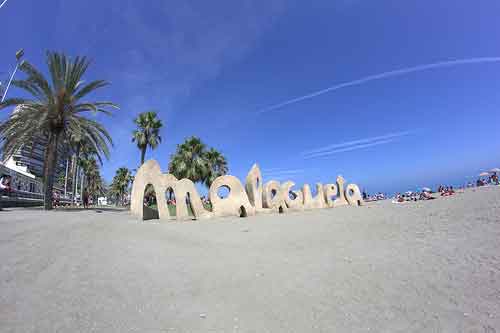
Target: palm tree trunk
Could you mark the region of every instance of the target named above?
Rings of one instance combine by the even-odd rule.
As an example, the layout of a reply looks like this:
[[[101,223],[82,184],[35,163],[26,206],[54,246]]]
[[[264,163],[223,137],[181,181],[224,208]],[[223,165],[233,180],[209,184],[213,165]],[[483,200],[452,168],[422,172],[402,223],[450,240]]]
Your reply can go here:
[[[78,191],[78,181],[80,172],[80,168],[77,164],[76,169],[75,186],[75,197],[76,199],[76,195]],[[76,200],[75,203],[76,205]]]
[[[81,185],[80,187],[81,197],[83,200],[84,186],[85,171],[82,167],[81,172]]]
[[[141,167],[144,163],[146,150],[147,149],[147,145],[146,147],[141,148]]]
[[[47,139],[47,146],[45,147],[43,161],[44,161],[43,166],[42,175],[44,183],[45,185],[45,179],[47,172],[47,166],[48,166],[47,162],[49,158],[49,148],[51,137],[51,135],[49,135]]]
[[[44,162],[44,210],[51,210],[53,207],[53,191],[54,175],[57,162],[57,146],[60,133],[50,133],[48,144],[46,150],[46,158]]]
[[[67,195],[67,190],[68,176],[69,160],[67,157],[66,162],[65,176],[64,187],[64,196],[66,199]]]
[[[78,144],[76,150],[74,157],[74,162],[72,166],[73,171],[72,174],[73,177],[72,182],[72,204],[76,204],[75,199],[76,194],[77,178],[77,167],[80,150],[80,144]]]

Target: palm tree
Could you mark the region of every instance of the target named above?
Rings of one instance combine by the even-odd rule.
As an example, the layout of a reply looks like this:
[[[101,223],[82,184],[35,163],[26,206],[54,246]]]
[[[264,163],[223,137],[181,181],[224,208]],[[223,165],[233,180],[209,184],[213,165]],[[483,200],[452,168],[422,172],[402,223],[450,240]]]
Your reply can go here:
[[[82,146],[86,146],[87,144],[84,139],[83,133],[77,131],[73,133],[69,139],[70,147],[72,147],[73,154],[72,155],[72,168],[71,172],[72,176],[72,204],[76,204],[75,200],[77,183],[77,173],[78,169],[77,168],[79,164],[80,153]]]
[[[115,104],[107,101],[91,102],[82,100],[90,93],[107,85],[107,81],[99,80],[85,84],[82,78],[91,62],[85,57],[77,57],[73,60],[62,54],[48,51],[46,61],[49,68],[51,83],[33,65],[25,61],[18,68],[27,75],[26,79],[12,81],[13,85],[27,92],[32,98],[10,98],[0,104],[0,109],[12,106],[19,106],[16,111],[5,121],[0,124],[0,133],[3,143],[3,151],[6,156],[10,156],[23,146],[32,142],[33,138],[40,136],[46,137],[48,142],[45,148],[44,161],[44,209],[52,209],[52,195],[55,167],[57,162],[58,146],[64,139],[68,139],[77,132],[87,139],[96,150],[108,155],[108,144],[112,144],[112,139],[103,126],[94,120],[84,117],[84,113],[88,112],[110,114],[107,107],[118,108]]]
[[[226,158],[218,151],[211,147],[205,154],[205,158],[208,165],[209,174],[207,176],[204,182],[207,187],[210,187],[213,181],[218,177],[224,175],[228,174],[228,164]]]
[[[82,172],[82,177],[84,184],[81,189],[81,193],[83,193],[85,188],[84,186],[88,184],[88,182],[89,178],[93,176],[97,171],[98,167],[95,158],[91,157],[87,157],[89,158],[80,158],[79,160],[79,164],[81,168]]]
[[[177,146],[176,152],[171,156],[171,160],[169,164],[169,172],[179,179],[183,178],[187,178],[195,182],[203,182],[206,178],[209,172],[205,158],[206,145],[198,138],[193,136],[189,138],[183,143]]]
[[[103,196],[106,192],[105,184],[103,178],[102,178],[99,173],[96,177],[91,177],[87,186],[87,190],[89,194],[89,195],[93,200],[93,204],[96,205],[98,201],[98,196]]]
[[[208,188],[216,177],[227,174],[228,170],[227,161],[223,155],[213,148],[207,150],[207,146],[197,137],[190,137],[183,143],[177,146],[176,152],[171,156],[171,160],[169,164],[169,172],[179,179],[183,178],[187,178],[195,182],[203,182]]]
[[[133,178],[131,174],[130,170],[125,167],[120,167],[116,172],[111,185],[111,190],[112,192],[118,200],[116,201],[120,201],[123,206],[124,203],[124,198],[128,191],[129,185]]]
[[[72,144],[75,152],[73,157],[75,173],[73,175],[74,182],[73,185],[73,199],[76,194],[76,188],[78,181],[76,180],[78,173],[76,169],[78,165],[82,170],[82,179],[85,180],[86,168],[88,165],[89,161],[96,164],[96,168],[98,168],[97,163],[97,159],[102,167],[103,162],[102,159],[101,154],[108,154],[105,152],[100,152],[96,150],[96,148],[88,138],[80,138],[78,142],[75,140]],[[80,190],[81,195],[83,192],[83,187]]]
[[[138,147],[141,152],[141,166],[144,162],[145,156],[148,145],[151,149],[155,149],[160,142],[161,144],[161,137],[159,134],[160,129],[162,126],[161,120],[157,118],[156,112],[151,111],[147,112],[140,113],[138,117],[133,121],[137,125],[137,129],[133,133],[132,142],[136,142]]]
[[[80,162],[85,175],[85,189],[88,193],[94,200],[94,203],[98,195],[102,194],[104,191],[104,184],[102,178],[100,174],[98,163],[94,157],[91,157],[87,159],[81,159]],[[83,188],[82,191],[83,194]]]

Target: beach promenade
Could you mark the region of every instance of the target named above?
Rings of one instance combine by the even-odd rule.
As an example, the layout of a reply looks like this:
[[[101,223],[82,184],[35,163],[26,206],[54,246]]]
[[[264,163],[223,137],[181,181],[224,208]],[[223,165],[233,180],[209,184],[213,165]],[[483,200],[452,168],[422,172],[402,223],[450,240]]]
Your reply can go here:
[[[435,200],[393,204],[389,201],[372,203],[359,207],[344,207],[278,215],[262,215],[245,218],[225,218],[203,221],[161,223],[139,221],[123,210],[45,211],[37,209],[8,209],[0,214],[0,332],[347,332],[500,332],[500,186],[477,189]]]

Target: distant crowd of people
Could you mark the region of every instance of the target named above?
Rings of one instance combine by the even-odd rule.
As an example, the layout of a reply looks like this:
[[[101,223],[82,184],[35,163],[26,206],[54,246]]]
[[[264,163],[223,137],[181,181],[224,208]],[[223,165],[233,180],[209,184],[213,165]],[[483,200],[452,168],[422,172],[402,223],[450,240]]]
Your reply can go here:
[[[414,192],[409,191],[403,194],[398,193],[394,196],[393,203],[400,203],[408,201],[431,200],[436,199],[435,195],[444,197],[453,195],[458,192],[463,192],[465,189],[461,188],[456,191],[453,186],[449,185],[439,185],[436,192],[434,192],[430,189],[427,188],[420,191]]]
[[[450,196],[454,194],[455,194],[455,190],[454,190],[453,186],[449,186],[439,185],[437,193],[438,193],[442,196]]]
[[[367,202],[374,201],[385,200],[387,197],[385,193],[379,192],[373,195],[368,195],[366,191],[363,191],[362,196],[364,201]]]
[[[489,185],[499,185],[499,178],[496,172],[493,173],[485,179],[483,178],[478,178],[476,182],[476,185],[477,187]]]
[[[460,188],[456,189],[451,185],[439,185],[435,192],[429,188],[424,188],[418,191],[410,191],[403,193],[397,193],[393,196],[392,203],[399,203],[411,201],[428,200],[433,200],[440,196],[442,197],[451,196],[457,193],[464,192],[465,187],[469,188],[490,185],[500,185],[499,177],[496,170],[492,170],[488,173],[486,172],[480,175],[475,184],[471,182]],[[364,189],[362,195],[364,201],[368,202],[373,201],[384,200],[388,198],[388,196],[381,193],[377,193],[373,195],[369,195]]]
[[[455,190],[453,186],[449,185],[439,185],[436,192],[433,192],[429,190],[425,190],[420,192],[407,192],[403,194],[399,193],[396,194],[393,201],[395,203],[399,203],[407,201],[429,200],[437,198],[431,194],[435,193],[440,196],[444,197],[453,195],[464,191],[464,187]],[[500,185],[499,178],[496,172],[494,172],[487,177],[479,178],[477,180],[475,186],[478,187],[489,185]],[[469,182],[465,187],[469,188],[475,187],[473,183]]]
[[[409,191],[405,193],[396,193],[396,194],[393,201],[395,203],[400,203],[410,201],[431,200],[436,198],[432,195],[432,191],[424,190],[423,190],[419,192],[415,192]]]

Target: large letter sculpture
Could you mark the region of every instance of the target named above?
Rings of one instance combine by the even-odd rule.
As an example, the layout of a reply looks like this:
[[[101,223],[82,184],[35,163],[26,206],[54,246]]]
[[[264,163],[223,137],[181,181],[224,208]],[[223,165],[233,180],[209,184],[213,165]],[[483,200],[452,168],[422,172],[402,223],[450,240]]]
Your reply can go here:
[[[250,204],[254,207],[256,212],[266,212],[270,210],[263,208],[262,200],[263,194],[263,186],[262,175],[259,166],[256,164],[254,164],[248,174],[246,178],[246,190]]]
[[[140,167],[135,176],[131,196],[131,212],[135,215],[142,217],[144,217],[147,208],[144,204],[144,197],[146,186],[152,185],[158,197],[157,200],[158,214],[160,219],[164,220],[169,218],[169,211],[165,200],[163,200],[166,189],[164,181],[172,175],[162,175],[159,164],[154,160],[148,160]]]
[[[175,195],[176,201],[176,217],[178,220],[199,219],[204,219],[209,218],[212,216],[211,212],[207,211],[204,207],[202,202],[193,182],[188,179],[182,179],[168,185],[172,188]],[[188,212],[188,206],[190,207],[192,212],[193,216],[191,217]]]
[[[316,184],[316,196],[312,196],[309,184],[304,184],[301,190],[293,191],[292,187],[296,184],[290,181],[281,184],[277,181],[273,180],[263,184],[262,175],[258,165],[254,164],[246,178],[245,188],[236,177],[227,175],[216,178],[209,189],[209,197],[212,207],[212,211],[208,211],[204,206],[193,182],[187,179],[176,179],[172,174],[162,174],[160,167],[156,161],[150,160],[142,165],[137,172],[132,188],[131,201],[131,213],[145,220],[150,215],[152,210],[144,203],[145,190],[148,185],[153,186],[157,197],[158,217],[162,220],[168,220],[207,219],[212,217],[233,216],[244,217],[260,213],[298,211],[309,209],[332,208],[345,205],[361,205],[363,201],[358,185],[352,184],[345,185],[345,181],[341,176],[337,177],[336,184]],[[172,191],[176,198],[175,207],[176,217],[170,215],[166,199],[167,191]],[[229,190],[227,197],[223,198],[217,193],[222,186]]]
[[[295,183],[291,181],[288,181],[281,185],[281,191],[284,198],[285,203],[289,210],[294,211],[301,211],[304,209],[303,196],[302,191],[294,191],[290,189],[294,186],[295,186]]]
[[[216,216],[237,216],[244,217],[255,214],[255,208],[250,203],[246,192],[238,179],[233,176],[225,175],[227,176],[221,176],[215,179],[210,188],[209,193],[209,198],[212,205],[213,214]],[[229,193],[227,197],[223,198],[219,196],[218,191],[220,187],[225,187],[229,189]]]
[[[332,208],[335,207],[334,202],[333,196],[337,197],[337,191],[338,193],[337,186],[334,184],[328,184],[324,185],[324,190],[323,190],[325,198],[325,203],[328,208]]]
[[[323,187],[322,184],[318,183],[317,182],[316,187],[317,194],[313,199],[310,187],[308,184],[304,184],[303,189],[302,188],[303,195],[304,209],[317,209],[324,208],[325,206],[323,191]]]
[[[287,209],[285,202],[284,197],[281,190],[280,183],[276,181],[272,180],[267,182],[264,187],[262,200],[265,208],[268,208],[274,211],[281,213],[285,212]]]

